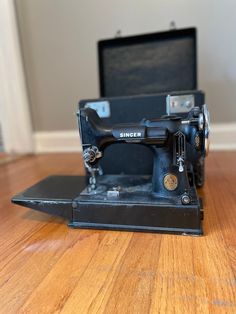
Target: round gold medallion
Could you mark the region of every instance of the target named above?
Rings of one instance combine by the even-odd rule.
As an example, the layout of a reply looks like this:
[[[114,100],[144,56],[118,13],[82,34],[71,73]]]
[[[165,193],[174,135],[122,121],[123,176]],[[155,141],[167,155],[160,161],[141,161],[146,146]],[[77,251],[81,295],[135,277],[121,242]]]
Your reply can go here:
[[[178,185],[178,180],[176,175],[172,174],[167,174],[166,176],[165,174],[164,181],[164,185],[167,190],[172,191],[176,189]]]

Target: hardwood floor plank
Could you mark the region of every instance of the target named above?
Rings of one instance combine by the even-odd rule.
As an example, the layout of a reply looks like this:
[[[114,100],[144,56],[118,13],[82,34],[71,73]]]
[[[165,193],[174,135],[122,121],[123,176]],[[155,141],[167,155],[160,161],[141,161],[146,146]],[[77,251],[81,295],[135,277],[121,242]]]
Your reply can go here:
[[[90,312],[97,313],[104,299],[104,296],[109,296],[109,291],[115,275],[123,256],[125,253],[129,244],[132,234],[124,232],[113,232],[105,234],[105,241],[101,242],[97,250],[85,271],[78,282],[75,288],[67,300],[60,313],[78,313],[78,309],[82,313],[86,313]]]
[[[63,224],[58,225],[53,223],[48,226],[41,229],[30,238],[22,242],[20,250],[14,256],[7,265],[1,269],[0,274],[1,281],[0,288],[1,309],[5,313],[16,313],[20,307],[31,294],[32,290],[36,288],[69,246],[70,248],[78,239],[78,234],[69,230],[68,232]]]

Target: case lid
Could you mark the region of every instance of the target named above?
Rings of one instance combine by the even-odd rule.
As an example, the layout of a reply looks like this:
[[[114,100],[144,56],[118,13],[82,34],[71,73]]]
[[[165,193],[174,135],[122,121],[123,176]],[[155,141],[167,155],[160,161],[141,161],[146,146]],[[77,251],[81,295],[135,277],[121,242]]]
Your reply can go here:
[[[98,41],[99,68],[100,88],[100,93],[101,97],[125,96],[132,95],[148,94],[160,92],[191,90],[197,89],[197,67],[196,44],[196,28],[183,29],[133,36]]]

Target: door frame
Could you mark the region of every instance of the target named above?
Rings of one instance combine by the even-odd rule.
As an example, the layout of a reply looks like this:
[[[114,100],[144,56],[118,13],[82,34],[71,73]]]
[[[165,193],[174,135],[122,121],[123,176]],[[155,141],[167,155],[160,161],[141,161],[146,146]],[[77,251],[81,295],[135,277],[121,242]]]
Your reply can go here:
[[[19,36],[14,0],[0,0],[0,28],[1,32],[0,41],[0,120],[4,149],[4,152],[9,153],[32,153],[34,150],[33,131],[28,97],[24,69]]]

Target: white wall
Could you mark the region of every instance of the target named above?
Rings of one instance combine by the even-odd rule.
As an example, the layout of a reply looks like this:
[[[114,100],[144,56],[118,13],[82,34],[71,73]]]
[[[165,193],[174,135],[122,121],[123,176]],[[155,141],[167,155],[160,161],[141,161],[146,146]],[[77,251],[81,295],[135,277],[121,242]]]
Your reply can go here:
[[[211,112],[213,122],[236,122],[236,43],[235,39],[236,23],[236,0],[219,1],[207,0],[103,0],[96,1],[82,0],[16,0],[30,99],[31,103],[34,128],[39,131],[56,130],[69,130],[77,128],[74,114],[77,101],[84,97],[98,97],[98,87],[96,41],[103,38],[113,37],[117,30],[122,30],[123,35],[137,34],[168,29],[170,21],[174,20],[179,28],[193,26],[198,27],[198,35],[199,87],[205,91]]]

